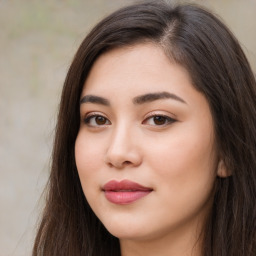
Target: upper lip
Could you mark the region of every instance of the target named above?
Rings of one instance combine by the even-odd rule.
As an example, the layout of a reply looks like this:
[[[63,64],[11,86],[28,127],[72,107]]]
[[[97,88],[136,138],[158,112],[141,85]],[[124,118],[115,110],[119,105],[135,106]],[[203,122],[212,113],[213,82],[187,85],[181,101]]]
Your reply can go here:
[[[112,180],[108,182],[103,186],[103,190],[106,191],[152,191],[153,189],[149,187],[146,187],[142,185],[132,181],[128,180],[116,181],[117,180]]]

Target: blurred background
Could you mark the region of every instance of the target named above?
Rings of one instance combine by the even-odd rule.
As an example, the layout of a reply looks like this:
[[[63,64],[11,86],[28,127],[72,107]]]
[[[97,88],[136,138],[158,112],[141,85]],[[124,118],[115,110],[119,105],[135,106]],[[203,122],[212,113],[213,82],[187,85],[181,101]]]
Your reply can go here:
[[[50,158],[55,123],[62,85],[68,68],[75,52],[84,37],[96,22],[118,7],[134,2],[130,0],[43,0],[0,0],[0,256],[21,256],[30,255],[36,228],[36,222],[43,205],[43,200],[41,196],[49,174]],[[207,6],[221,17],[239,39],[252,65],[254,72],[256,72],[256,0],[198,0],[194,2]]]

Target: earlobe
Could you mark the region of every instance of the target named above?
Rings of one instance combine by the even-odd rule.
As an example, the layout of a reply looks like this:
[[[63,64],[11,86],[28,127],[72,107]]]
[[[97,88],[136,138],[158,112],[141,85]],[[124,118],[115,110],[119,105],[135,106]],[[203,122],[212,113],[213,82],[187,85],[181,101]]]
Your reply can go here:
[[[221,159],[220,159],[218,164],[217,171],[217,176],[221,178],[225,178],[231,176],[231,174],[229,170],[227,170],[227,168],[223,160]]]

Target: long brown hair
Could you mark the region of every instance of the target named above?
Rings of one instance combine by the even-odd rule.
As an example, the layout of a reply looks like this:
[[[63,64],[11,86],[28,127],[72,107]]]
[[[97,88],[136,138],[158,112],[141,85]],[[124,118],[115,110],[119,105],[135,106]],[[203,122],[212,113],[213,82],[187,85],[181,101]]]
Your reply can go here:
[[[247,60],[238,42],[226,26],[221,23],[214,15],[202,8],[192,5],[181,5],[173,6],[162,1],[148,1],[122,8],[104,19],[95,27],[83,41],[76,54],[67,75],[63,89],[58,118],[52,159],[51,174],[49,180],[46,205],[34,244],[33,255],[56,256],[113,256],[120,255],[119,241],[106,230],[89,206],[83,193],[76,168],[74,153],[74,145],[80,124],[79,101],[81,92],[88,73],[99,55],[113,48],[144,42],[152,42],[162,47],[168,57],[186,68],[190,74],[195,88],[205,95],[209,103],[215,126],[215,133],[220,156],[231,175],[226,178],[216,178],[216,190],[211,214],[208,218],[205,226],[202,256],[256,256],[256,86],[255,79]]]

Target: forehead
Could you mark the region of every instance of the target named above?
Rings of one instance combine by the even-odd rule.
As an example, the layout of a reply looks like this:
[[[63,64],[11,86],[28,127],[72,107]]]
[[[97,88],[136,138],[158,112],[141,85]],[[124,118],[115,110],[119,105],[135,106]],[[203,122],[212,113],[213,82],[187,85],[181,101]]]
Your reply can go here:
[[[141,44],[128,47],[119,48],[111,50],[99,56],[93,65],[88,75],[84,85],[83,94],[92,92],[97,93],[107,93],[108,90],[128,90],[139,94],[148,93],[149,91],[170,90],[172,86],[177,85],[176,87],[182,89],[181,83],[182,84],[192,87],[191,79],[186,69],[170,60],[165,54],[161,47],[151,43]]]

